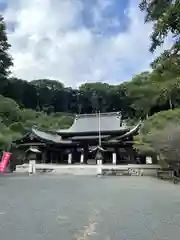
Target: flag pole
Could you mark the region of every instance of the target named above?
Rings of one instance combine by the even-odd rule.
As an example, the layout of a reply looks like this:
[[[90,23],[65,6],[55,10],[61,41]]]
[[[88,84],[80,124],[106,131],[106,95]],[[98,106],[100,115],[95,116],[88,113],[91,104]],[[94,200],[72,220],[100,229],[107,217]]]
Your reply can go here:
[[[99,147],[101,147],[101,127],[100,116],[100,112],[99,110],[98,117],[99,122],[98,126],[99,124],[99,130],[98,128],[99,132]]]
[[[98,149],[98,153],[100,150],[101,153],[101,120],[100,116],[101,118],[100,111],[99,109],[98,116],[98,126],[99,130],[98,128],[99,132],[99,145],[97,149]],[[103,175],[102,174],[102,156],[101,155],[103,155],[99,153],[100,155],[98,158],[97,161],[98,166],[97,171],[98,171],[97,174],[99,176]]]

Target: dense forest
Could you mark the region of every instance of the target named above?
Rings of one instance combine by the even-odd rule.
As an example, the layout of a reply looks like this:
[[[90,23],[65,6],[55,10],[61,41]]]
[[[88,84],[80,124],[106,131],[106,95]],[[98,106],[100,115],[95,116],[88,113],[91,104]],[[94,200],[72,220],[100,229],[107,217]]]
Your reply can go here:
[[[18,79],[10,76],[10,69],[13,65],[13,60],[9,54],[10,45],[9,45],[6,33],[6,27],[2,16],[0,19],[0,114],[0,146],[3,150],[9,148],[13,139],[19,137],[34,125],[47,129],[54,130],[61,127],[62,128],[68,127],[73,122],[73,114],[78,113],[90,113],[98,111],[104,112],[111,111],[121,111],[128,124],[133,125],[136,121],[143,120],[144,124],[141,133],[137,136],[135,144],[138,149],[149,149],[148,141],[149,134],[155,132],[160,131],[165,128],[169,122],[179,122],[180,116],[180,18],[180,1],[153,1],[143,0],[139,6],[141,10],[145,12],[145,22],[152,22],[153,26],[153,31],[151,37],[151,44],[150,51],[153,53],[158,46],[162,45],[165,39],[170,32],[173,36],[174,42],[171,48],[164,51],[155,61],[151,63],[151,71],[139,73],[127,82],[123,82],[117,85],[112,85],[100,82],[83,84],[77,89],[65,86],[58,80],[41,79],[28,82],[24,79]]]

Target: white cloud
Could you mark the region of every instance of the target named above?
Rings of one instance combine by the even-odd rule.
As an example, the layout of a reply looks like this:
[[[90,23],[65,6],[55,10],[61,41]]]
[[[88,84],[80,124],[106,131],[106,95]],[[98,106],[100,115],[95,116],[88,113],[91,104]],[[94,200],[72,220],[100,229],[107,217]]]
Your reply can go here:
[[[9,40],[12,45],[11,53],[12,53],[14,60],[13,74],[18,77],[29,80],[41,78],[57,79],[69,86],[75,86],[86,81],[106,81],[110,83],[120,82],[125,80],[129,80],[133,74],[146,70],[153,57],[148,51],[149,45],[149,35],[152,29],[151,25],[144,23],[143,14],[139,11],[137,1],[132,0],[130,5],[126,12],[129,18],[129,29],[125,32],[120,32],[119,34],[108,36],[96,33],[90,29],[86,28],[82,23],[81,13],[83,6],[82,1],[68,0],[16,0],[16,6],[13,0],[9,0],[9,4],[4,14],[6,21],[11,21],[16,23],[15,31],[9,33]],[[104,1],[99,0],[97,7],[92,14],[97,22],[102,21],[106,24],[107,20],[103,19],[102,11],[111,4],[109,0]],[[111,24],[122,24],[116,19],[111,19]]]

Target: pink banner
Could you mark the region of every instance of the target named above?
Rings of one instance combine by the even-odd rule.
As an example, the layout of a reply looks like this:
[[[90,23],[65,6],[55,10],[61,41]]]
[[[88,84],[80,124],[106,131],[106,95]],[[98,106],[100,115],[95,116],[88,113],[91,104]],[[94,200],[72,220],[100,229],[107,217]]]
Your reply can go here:
[[[3,152],[3,154],[0,164],[0,171],[1,173],[5,173],[6,169],[7,166],[11,155],[11,153],[7,152]]]

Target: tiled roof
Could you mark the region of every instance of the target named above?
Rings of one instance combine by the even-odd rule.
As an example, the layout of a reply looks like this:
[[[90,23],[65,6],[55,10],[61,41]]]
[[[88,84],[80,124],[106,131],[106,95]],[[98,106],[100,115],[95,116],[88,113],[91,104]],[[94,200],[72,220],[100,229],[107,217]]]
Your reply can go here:
[[[32,130],[32,134],[37,137],[43,140],[50,141],[54,143],[60,143],[64,144],[62,143],[67,144],[72,142],[69,140],[62,140],[61,136],[60,136],[57,134],[53,133],[49,133],[38,130],[34,128]]]
[[[77,115],[72,126],[68,129],[56,131],[59,133],[72,132],[98,132],[100,126],[100,131],[103,132],[114,131],[118,131],[128,129],[124,124],[124,126],[120,126],[121,122],[121,117],[122,117],[120,112],[112,112],[108,113],[84,114]],[[100,115],[100,119],[99,117]]]

